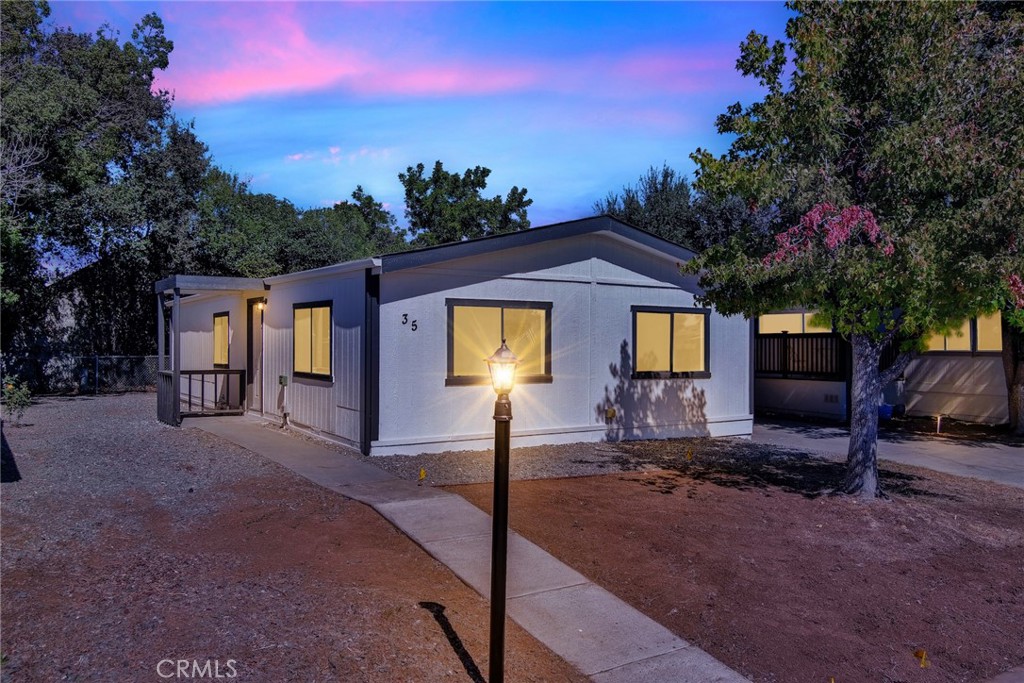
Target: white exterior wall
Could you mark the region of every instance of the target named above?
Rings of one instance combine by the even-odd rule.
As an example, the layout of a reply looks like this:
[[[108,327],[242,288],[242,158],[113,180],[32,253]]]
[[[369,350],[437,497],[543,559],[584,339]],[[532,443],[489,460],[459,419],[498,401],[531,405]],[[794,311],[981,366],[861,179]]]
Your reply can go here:
[[[339,439],[348,444],[358,446],[362,427],[362,402],[363,362],[362,330],[365,312],[365,270],[357,270],[349,273],[327,274],[286,282],[275,282],[267,293],[268,301],[264,316],[264,374],[263,381],[264,415],[280,417],[287,411],[289,421]],[[332,381],[293,377],[293,303],[332,301]],[[288,384],[283,388],[279,383],[279,376],[287,377]]]
[[[905,373],[906,380],[902,388],[902,399],[909,415],[920,416],[946,415],[961,420],[994,424],[1006,423],[1009,419],[1007,393],[1001,356],[996,355],[925,354],[912,360]]]
[[[379,439],[372,443],[373,455],[489,448],[493,442],[492,408],[495,396],[490,386],[444,386],[447,372],[447,298],[552,302],[552,383],[518,385],[512,395],[514,445],[697,435],[749,435],[751,431],[749,324],[740,317],[726,318],[712,312],[709,319],[710,379],[631,380],[632,305],[694,307],[695,278],[681,276],[675,263],[601,235],[587,235],[381,275],[380,307],[380,396]],[[608,407],[616,409],[616,417],[609,422],[605,414]],[[404,316],[418,325],[401,324]]]
[[[755,392],[755,407],[760,412],[775,412],[791,415],[815,417],[845,421],[847,414],[847,390],[845,381],[835,381],[771,378],[756,378],[754,382]]]
[[[246,370],[246,292],[230,292],[232,293],[202,294],[185,297],[181,300],[181,366],[180,370],[210,370],[214,369],[213,328],[213,316],[218,313],[228,312],[229,347],[228,368]],[[237,383],[210,375],[204,378],[197,376],[183,376],[180,380],[180,393],[183,398],[191,393],[197,410],[201,398],[205,400],[206,407],[213,407],[218,399],[226,398],[224,391],[230,391],[230,401],[236,404],[239,400]],[[173,336],[167,350],[169,357],[172,353]]]

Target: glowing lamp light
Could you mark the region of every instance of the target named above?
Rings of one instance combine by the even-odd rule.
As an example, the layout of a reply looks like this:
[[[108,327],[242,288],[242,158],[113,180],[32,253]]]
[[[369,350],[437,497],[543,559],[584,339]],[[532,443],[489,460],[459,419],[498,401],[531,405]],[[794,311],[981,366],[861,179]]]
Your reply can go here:
[[[492,356],[486,359],[490,373],[492,384],[495,391],[499,396],[508,395],[514,387],[516,367],[519,363],[518,359],[508,347],[504,339],[501,345]]]

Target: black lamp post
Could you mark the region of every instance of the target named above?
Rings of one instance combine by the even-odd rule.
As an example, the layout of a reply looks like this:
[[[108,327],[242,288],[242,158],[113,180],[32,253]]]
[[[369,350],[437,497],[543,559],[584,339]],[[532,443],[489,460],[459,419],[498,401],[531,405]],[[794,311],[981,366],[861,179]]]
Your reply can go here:
[[[494,405],[495,435],[495,459],[492,519],[491,591],[489,674],[489,683],[504,683],[504,659],[508,514],[509,469],[511,406],[509,395],[514,386],[516,367],[519,361],[503,340],[501,345],[491,357],[486,359],[494,389],[498,396]]]

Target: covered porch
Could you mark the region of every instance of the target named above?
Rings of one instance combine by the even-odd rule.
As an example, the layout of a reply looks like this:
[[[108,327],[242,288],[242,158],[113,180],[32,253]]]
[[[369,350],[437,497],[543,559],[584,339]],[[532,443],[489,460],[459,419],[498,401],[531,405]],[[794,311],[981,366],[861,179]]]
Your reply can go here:
[[[222,331],[226,344],[229,332],[227,313],[223,314],[223,330],[214,315],[214,351],[207,362],[199,363],[194,355],[183,362],[183,331],[182,300],[189,297],[226,295],[249,301],[252,306],[265,302],[266,285],[262,279],[254,278],[174,275],[157,282],[154,287],[157,301],[157,392],[158,420],[179,427],[183,418],[222,415],[242,415],[247,409],[247,388],[254,382],[251,350],[243,367],[231,366],[225,349],[223,358],[218,358],[217,336]],[[247,348],[252,349],[253,325],[250,319],[246,332]]]

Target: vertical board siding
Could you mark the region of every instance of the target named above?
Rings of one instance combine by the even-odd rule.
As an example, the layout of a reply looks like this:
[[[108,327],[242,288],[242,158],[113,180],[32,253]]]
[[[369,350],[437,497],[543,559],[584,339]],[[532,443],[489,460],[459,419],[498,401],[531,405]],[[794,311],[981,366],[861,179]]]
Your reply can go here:
[[[264,413],[281,417],[287,411],[290,421],[358,445],[362,426],[362,327],[364,319],[364,272],[358,271],[350,274],[338,274],[273,285],[268,294],[268,302],[264,317],[265,332],[264,365]],[[293,346],[292,325],[293,305],[314,301],[332,301],[332,380],[297,378],[293,377]],[[279,376],[287,377],[288,384],[283,388],[279,383]]]
[[[181,304],[181,370],[213,369],[213,317],[215,313],[229,312],[229,369],[246,369],[246,307],[244,293],[233,292],[229,294],[213,295],[204,295],[183,298]]]

